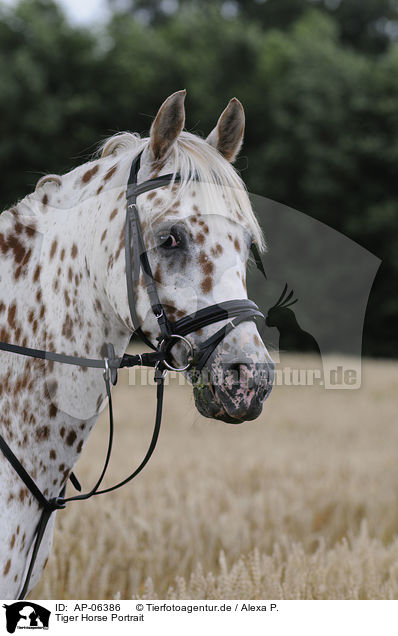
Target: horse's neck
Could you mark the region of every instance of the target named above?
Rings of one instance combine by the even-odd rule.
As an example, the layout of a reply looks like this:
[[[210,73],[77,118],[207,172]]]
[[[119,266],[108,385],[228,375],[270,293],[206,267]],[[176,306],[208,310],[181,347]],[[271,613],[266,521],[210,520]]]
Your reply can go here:
[[[108,219],[91,203],[92,209],[86,209],[84,204],[67,211],[54,209],[31,220],[27,226],[22,223],[23,218],[6,212],[0,227],[0,249],[3,256],[1,269],[2,291],[0,302],[1,339],[15,344],[83,357],[100,358],[106,356],[105,343],[112,342],[118,355],[123,353],[128,343],[129,332],[114,312],[105,292],[104,273],[110,256],[94,250],[96,241]],[[80,453],[105,399],[105,388],[101,370],[37,360],[13,354],[1,353],[0,392],[2,397],[0,431],[46,495],[50,497],[58,494]],[[21,497],[21,490],[29,497],[18,478],[13,480],[13,496]],[[119,193],[116,189],[110,196],[116,199]],[[121,231],[115,223],[115,232]]]
[[[104,343],[112,342],[118,356],[123,353],[129,341],[129,330],[112,307],[107,289],[106,273],[110,268],[123,296],[123,270],[122,257],[115,260],[114,249],[121,241],[123,214],[118,221],[113,213],[111,228],[107,227],[113,211],[123,205],[120,188],[116,183],[102,199],[102,205],[94,195],[99,186],[93,184],[93,193],[83,191],[82,202],[62,211],[62,202],[69,198],[61,192],[53,207],[49,207],[47,194],[41,194],[20,202],[16,212],[6,211],[0,217],[0,340],[28,347],[91,358],[105,357]],[[0,432],[46,497],[50,498],[58,495],[81,451],[106,397],[101,369],[89,370],[0,351]],[[0,453],[0,597],[14,598],[21,583],[23,571],[29,560],[28,553],[40,513],[39,505],[7,460]],[[43,566],[51,531],[43,543],[33,578],[37,578]],[[100,241],[107,228],[108,242],[107,253]],[[128,308],[126,299],[121,315],[126,318]],[[100,177],[108,182],[107,171]]]

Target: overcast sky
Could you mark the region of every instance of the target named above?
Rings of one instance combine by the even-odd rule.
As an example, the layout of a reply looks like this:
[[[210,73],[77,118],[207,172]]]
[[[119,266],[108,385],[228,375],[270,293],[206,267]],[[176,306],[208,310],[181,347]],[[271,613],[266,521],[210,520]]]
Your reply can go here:
[[[108,14],[106,0],[56,0],[64,9],[71,21],[80,24],[84,24],[96,22],[104,20]],[[17,4],[17,0],[0,0],[4,4],[13,5]]]

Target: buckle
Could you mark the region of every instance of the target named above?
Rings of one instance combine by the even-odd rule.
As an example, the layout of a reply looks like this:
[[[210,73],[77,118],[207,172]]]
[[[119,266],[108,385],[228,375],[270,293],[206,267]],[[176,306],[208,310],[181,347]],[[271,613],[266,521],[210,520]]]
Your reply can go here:
[[[163,382],[167,374],[168,370],[169,369],[162,369],[159,361],[155,366],[155,374],[154,378],[156,383]],[[162,364],[164,364],[164,361],[162,361]]]
[[[193,346],[189,340],[182,336],[177,334],[172,334],[161,341],[159,345],[159,350],[165,352],[170,353],[171,348],[177,343],[171,341],[174,340],[178,340],[186,346],[187,350],[187,363],[181,367],[177,367],[173,366],[164,358],[163,363],[169,370],[180,372],[187,370],[191,366],[194,352]]]
[[[103,375],[105,382],[109,382],[110,380],[110,373],[109,360],[106,356],[104,359],[104,370]]]
[[[65,499],[61,496],[57,496],[49,500],[50,507],[51,511],[54,511],[67,508],[66,507],[66,503]]]

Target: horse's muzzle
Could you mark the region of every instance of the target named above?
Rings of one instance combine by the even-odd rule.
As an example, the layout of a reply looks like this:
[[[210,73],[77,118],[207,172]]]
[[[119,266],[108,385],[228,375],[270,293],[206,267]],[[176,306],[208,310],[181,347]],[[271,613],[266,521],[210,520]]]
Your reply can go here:
[[[230,365],[225,369],[212,367],[207,382],[194,382],[193,387],[196,406],[202,415],[230,423],[239,423],[256,419],[261,414],[263,403],[272,390],[274,375],[274,366],[271,360],[266,363],[237,363]]]

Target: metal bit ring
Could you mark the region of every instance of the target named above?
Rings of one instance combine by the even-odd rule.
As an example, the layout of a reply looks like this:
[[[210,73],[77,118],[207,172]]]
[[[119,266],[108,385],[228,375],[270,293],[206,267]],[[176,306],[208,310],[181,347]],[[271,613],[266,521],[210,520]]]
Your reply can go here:
[[[182,336],[177,334],[171,334],[168,338],[163,340],[160,344],[160,350],[170,352],[172,347],[175,343],[170,344],[170,339],[176,339],[181,341],[187,348],[187,364],[181,367],[175,367],[170,364],[165,360],[163,360],[163,364],[170,370],[180,372],[187,370],[191,365],[194,351],[193,346],[189,340]]]

